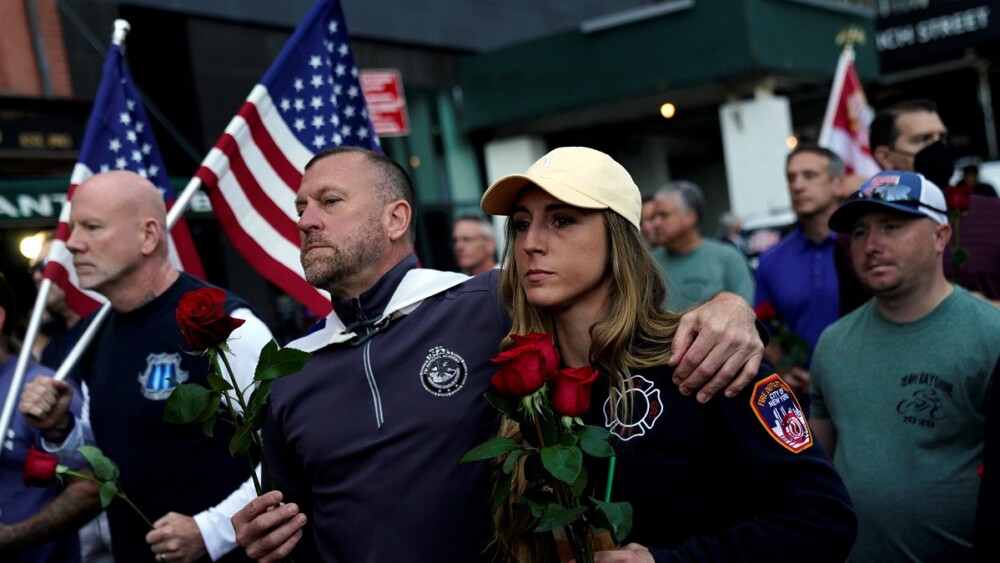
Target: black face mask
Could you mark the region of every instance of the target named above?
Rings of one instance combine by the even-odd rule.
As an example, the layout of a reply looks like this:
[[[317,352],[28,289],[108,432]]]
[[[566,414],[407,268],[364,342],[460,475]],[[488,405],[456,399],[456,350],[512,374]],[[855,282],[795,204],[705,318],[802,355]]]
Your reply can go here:
[[[919,151],[914,158],[914,170],[923,175],[942,189],[949,185],[955,166],[955,157],[953,147],[943,140],[938,140]]]

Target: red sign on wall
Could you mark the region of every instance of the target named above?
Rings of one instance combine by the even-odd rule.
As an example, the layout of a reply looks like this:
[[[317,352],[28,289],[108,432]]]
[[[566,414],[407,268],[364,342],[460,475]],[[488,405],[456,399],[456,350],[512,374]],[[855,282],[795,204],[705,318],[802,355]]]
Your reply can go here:
[[[394,69],[374,69],[360,71],[360,81],[370,115],[376,134],[380,137],[404,136],[409,134],[409,125],[405,97],[403,90],[401,77],[398,71]]]

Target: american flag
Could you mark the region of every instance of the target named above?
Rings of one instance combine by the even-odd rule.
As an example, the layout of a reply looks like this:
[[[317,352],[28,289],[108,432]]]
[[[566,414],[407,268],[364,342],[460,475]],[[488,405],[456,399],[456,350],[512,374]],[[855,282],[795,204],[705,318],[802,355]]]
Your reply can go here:
[[[839,58],[827,107],[819,139],[819,144],[840,156],[845,166],[845,174],[855,174],[867,178],[877,173],[880,169],[871,154],[869,143],[869,125],[873,117],[873,112],[868,104],[858,75],[855,68],[853,49],[843,49]]]
[[[336,0],[318,0],[296,30],[263,78],[253,89],[214,147],[206,157],[195,176],[206,186],[215,213],[231,242],[256,270],[316,314],[325,316],[331,309],[330,296],[306,283],[299,256],[299,237],[294,199],[306,163],[315,153],[327,148],[344,145],[380,150],[380,144],[372,126],[358,76],[340,3]]]
[[[176,198],[138,92],[126,67],[121,47],[117,37],[109,50],[79,156],[71,177],[67,201],[61,211],[55,239],[51,248],[45,276],[65,291],[67,304],[81,316],[89,314],[105,299],[99,295],[79,288],[70,253],[65,244],[70,234],[68,223],[74,189],[81,183],[95,174],[115,170],[129,170],[137,173],[153,182],[162,193],[168,209]],[[204,279],[204,272],[187,228],[181,218],[170,232],[170,258],[175,267]]]
[[[867,186],[863,191],[864,196],[868,196],[878,188],[885,186],[895,186],[899,184],[901,179],[900,175],[886,174],[879,174],[868,181]]]

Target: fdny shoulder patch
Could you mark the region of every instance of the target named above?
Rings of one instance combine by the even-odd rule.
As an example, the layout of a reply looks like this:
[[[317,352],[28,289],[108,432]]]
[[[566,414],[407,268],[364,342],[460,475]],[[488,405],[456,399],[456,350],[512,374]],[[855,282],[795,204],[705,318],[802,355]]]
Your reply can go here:
[[[796,398],[786,383],[776,374],[772,374],[755,384],[749,403],[757,418],[771,436],[781,445],[794,453],[799,453],[812,445],[813,439],[804,414]]]
[[[420,373],[422,385],[431,394],[442,397],[452,395],[461,389],[466,382],[468,370],[465,360],[457,354],[441,346],[437,346],[428,351],[426,359],[421,368]]]

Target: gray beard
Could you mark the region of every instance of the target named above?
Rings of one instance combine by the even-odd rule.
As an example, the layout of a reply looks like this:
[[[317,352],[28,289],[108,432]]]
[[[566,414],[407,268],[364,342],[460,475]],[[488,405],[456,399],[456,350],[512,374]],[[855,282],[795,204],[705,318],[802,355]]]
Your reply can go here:
[[[310,257],[303,252],[301,259],[306,279],[312,286],[326,290],[336,297],[345,282],[372,268],[381,261],[384,253],[380,233],[374,228],[354,235],[344,240],[342,244],[331,248],[332,256]],[[308,244],[308,239],[303,244]]]

